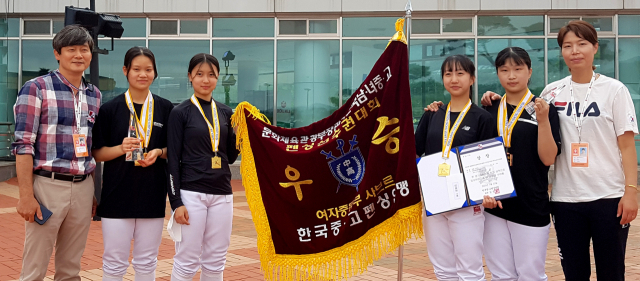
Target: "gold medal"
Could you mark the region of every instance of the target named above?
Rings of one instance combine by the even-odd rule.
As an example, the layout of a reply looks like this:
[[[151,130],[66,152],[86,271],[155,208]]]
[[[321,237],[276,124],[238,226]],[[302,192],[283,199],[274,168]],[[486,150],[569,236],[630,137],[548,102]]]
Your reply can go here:
[[[212,169],[220,169],[222,167],[221,164],[221,158],[218,156],[216,156],[212,158]]]
[[[220,140],[220,127],[218,115],[216,105],[214,100],[211,101],[211,106],[213,121],[213,126],[206,117],[206,116],[195,94],[191,96],[191,101],[199,110],[204,119],[207,124],[209,130],[211,143],[212,143],[212,149],[214,153],[215,157],[212,157],[212,169],[222,169],[221,158],[217,155],[219,142]]]
[[[446,163],[443,163],[438,166],[438,176],[443,177],[449,176],[450,175],[451,165],[450,165]]]

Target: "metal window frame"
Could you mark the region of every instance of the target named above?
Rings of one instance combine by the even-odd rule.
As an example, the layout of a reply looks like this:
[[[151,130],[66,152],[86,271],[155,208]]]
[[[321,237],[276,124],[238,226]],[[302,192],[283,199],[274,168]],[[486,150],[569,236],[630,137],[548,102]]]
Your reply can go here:
[[[315,18],[311,19],[307,19],[307,28],[308,36],[313,38],[321,36],[325,36],[338,37],[340,33],[340,27],[339,29],[340,23],[340,18],[331,18],[327,19],[323,18]],[[334,33],[311,33],[310,30],[310,22],[313,21],[336,21],[336,32]]]
[[[414,33],[413,28],[412,26],[411,28],[411,35],[410,33],[411,38],[415,38],[417,36],[425,36],[442,35],[442,17],[413,17],[412,15],[411,22],[413,25],[413,21],[418,20],[438,20],[439,32],[440,33]]]
[[[180,32],[179,18],[158,18],[160,19],[149,18],[148,24],[148,28],[149,32],[148,33],[148,37],[151,37],[155,39],[157,37],[170,37],[174,38],[179,36]],[[176,23],[176,34],[152,34],[151,31],[151,25],[153,21],[158,21],[171,22],[175,21]]]
[[[212,37],[212,17],[203,18],[205,17],[182,17],[180,18],[148,18],[148,31],[147,36],[153,39],[162,38],[164,37],[168,39],[188,38],[211,39]],[[177,34],[151,34],[151,23],[154,21],[165,21],[169,22],[172,21],[176,21]],[[181,33],[181,24],[182,20],[193,21],[206,21],[207,33]]]
[[[440,34],[443,35],[451,35],[458,36],[471,35],[475,36],[477,34],[476,30],[477,20],[477,15],[475,15],[471,17],[460,16],[452,17],[442,17],[440,27],[441,25]],[[462,19],[470,19],[471,21],[472,29],[471,27],[471,32],[445,32],[444,29],[444,20],[460,20]]]
[[[212,18],[210,17],[206,18],[202,18],[198,17],[199,18],[179,18],[178,21],[178,36],[181,37],[188,37],[211,38],[212,36]],[[206,21],[206,25],[207,29],[206,33],[184,33],[181,31],[182,23],[183,20],[190,21]]]
[[[273,36],[265,37],[213,37],[213,25],[214,17],[207,17],[207,34],[181,34],[180,29],[180,21],[192,19],[206,19],[200,16],[174,18],[139,16],[133,18],[145,19],[146,24],[145,37],[128,37],[115,40],[144,40],[148,48],[150,40],[208,40],[210,54],[213,50],[215,41],[241,41],[246,40],[273,41],[273,83],[270,87],[273,95],[273,102],[272,107],[273,113],[272,120],[276,125],[277,117],[276,105],[278,96],[278,44],[280,40],[338,40],[339,44],[339,104],[343,105],[344,67],[343,55],[344,49],[344,40],[388,40],[389,36],[373,36],[363,37],[343,36],[343,22],[345,18],[362,17],[394,17],[395,13],[384,15],[368,13],[364,14],[346,14],[337,16],[327,15],[308,15],[292,17],[280,17],[276,15],[272,17],[264,17],[273,19]],[[491,13],[476,12],[472,15],[468,14],[458,14],[454,16],[442,17],[418,16],[413,19],[439,19],[440,34],[411,34],[411,39],[422,40],[474,40],[474,58],[477,64],[478,56],[478,40],[483,39],[544,39],[544,83],[549,84],[549,39],[555,38],[558,34],[550,32],[550,21],[555,18],[574,18],[578,19],[593,18],[605,18],[609,15],[602,16],[594,15],[592,11],[581,11],[586,15],[580,15],[565,13],[544,12],[516,13],[511,16],[529,15],[534,16],[543,16],[544,24],[544,34],[540,35],[516,36],[478,36],[478,17],[495,15]],[[19,32],[17,37],[7,37],[8,40],[18,40],[18,83],[22,85],[23,58],[23,42],[31,40],[51,40],[55,34],[53,32],[53,21],[60,18],[52,14],[50,18],[35,17],[29,16],[19,18]],[[640,35],[619,35],[619,15],[638,15],[638,13],[618,11],[612,15],[612,31],[598,31],[599,38],[615,39],[615,53],[614,58],[616,79],[620,78],[619,47],[619,38],[640,38]],[[279,20],[306,20],[306,35],[279,35]],[[177,20],[177,35],[157,35],[151,34],[151,23],[155,20]],[[443,32],[443,19],[468,19],[472,19],[472,32]],[[337,33],[319,34],[309,34],[310,20],[337,20]],[[49,34],[34,35],[24,34],[24,21],[49,21]],[[478,83],[474,83],[474,101],[479,100]],[[262,18],[257,15],[251,18]]]
[[[549,22],[548,26],[545,30],[545,35],[550,36],[556,37],[558,33],[556,32],[551,32],[550,27],[550,21],[553,19],[559,19],[563,18],[568,19],[575,19],[582,20],[586,18],[612,18],[612,31],[597,31],[598,37],[613,36],[617,34],[617,30],[615,26],[617,22],[617,14],[609,16],[605,15],[606,16],[588,15],[585,16],[581,15],[578,16],[574,15],[548,15],[547,13],[546,17]]]
[[[53,35],[53,18],[21,18],[20,31],[20,36],[32,37],[37,38],[41,38],[52,37]],[[25,29],[24,26],[27,22],[35,22],[37,21],[44,22],[48,21],[49,23],[49,33],[47,34],[24,34]]]

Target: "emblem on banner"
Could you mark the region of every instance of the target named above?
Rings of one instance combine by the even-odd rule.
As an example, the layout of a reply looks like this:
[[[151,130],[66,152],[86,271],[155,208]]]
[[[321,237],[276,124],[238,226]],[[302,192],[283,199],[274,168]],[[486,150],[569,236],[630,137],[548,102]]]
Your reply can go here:
[[[332,155],[332,152],[321,151],[321,154],[325,155],[327,159],[331,159],[328,163],[330,169],[333,175],[339,183],[336,193],[338,192],[341,185],[345,185],[354,186],[358,192],[358,186],[362,181],[365,171],[365,161],[360,149],[355,147],[359,143],[355,140],[358,136],[354,135],[353,139],[349,141],[349,151],[345,153],[344,149],[345,143],[343,139],[337,139],[336,141],[338,145],[337,148],[340,151],[342,155],[337,157]]]

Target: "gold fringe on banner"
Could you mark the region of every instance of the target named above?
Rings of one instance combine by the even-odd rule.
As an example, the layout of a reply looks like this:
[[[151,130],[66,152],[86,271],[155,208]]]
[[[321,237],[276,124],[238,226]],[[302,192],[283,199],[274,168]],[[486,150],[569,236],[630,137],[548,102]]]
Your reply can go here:
[[[231,118],[232,126],[237,127],[237,148],[241,151],[242,157],[241,164],[242,182],[246,192],[246,197],[258,235],[257,244],[265,280],[340,280],[366,272],[368,266],[385,255],[392,252],[412,238],[419,238],[423,237],[422,218],[422,202],[397,211],[395,215],[371,229],[363,236],[338,248],[316,254],[300,255],[290,255],[276,254],[272,238],[268,219],[262,199],[255,163],[249,139],[246,117],[259,119],[266,123],[270,121],[256,107],[247,102],[242,102],[237,107]],[[249,111],[249,116],[245,116],[245,110]]]

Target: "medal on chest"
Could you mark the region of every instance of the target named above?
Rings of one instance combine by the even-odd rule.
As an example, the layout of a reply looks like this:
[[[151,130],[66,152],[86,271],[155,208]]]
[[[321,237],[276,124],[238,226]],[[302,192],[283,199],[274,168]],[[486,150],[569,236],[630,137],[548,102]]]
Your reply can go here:
[[[450,113],[451,115],[450,102],[447,107],[442,136],[443,138],[442,145],[443,143],[442,153],[443,163],[438,165],[438,176],[443,177],[448,177],[451,173],[451,165],[445,162],[448,160],[452,146],[455,135],[463,120],[465,116],[468,112],[471,106],[471,101],[469,100],[454,122],[450,130]]]
[[[213,151],[215,156],[211,158],[212,164],[212,169],[222,169],[222,160],[218,153],[220,138],[220,126],[219,117],[217,111],[217,107],[215,101],[211,100],[211,107],[213,120],[213,124],[207,119],[205,114],[197,98],[192,94],[191,101],[199,110],[205,121],[207,125],[212,146]]]
[[[503,137],[505,146],[505,150],[507,155],[507,159],[509,166],[513,166],[513,154],[508,150],[511,148],[511,144],[513,131],[518,120],[524,111],[527,106],[527,103],[531,101],[535,98],[532,93],[528,90],[526,94],[522,97],[517,106],[514,110],[510,118],[507,118],[508,114],[507,103],[507,97],[506,95],[502,97],[499,105],[497,122],[498,134]]]

